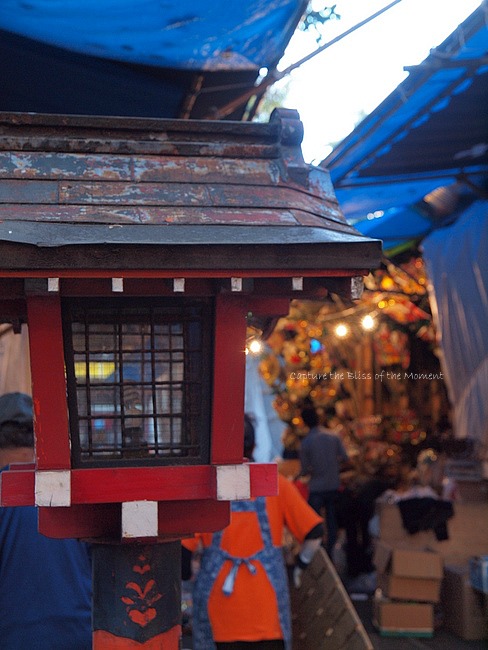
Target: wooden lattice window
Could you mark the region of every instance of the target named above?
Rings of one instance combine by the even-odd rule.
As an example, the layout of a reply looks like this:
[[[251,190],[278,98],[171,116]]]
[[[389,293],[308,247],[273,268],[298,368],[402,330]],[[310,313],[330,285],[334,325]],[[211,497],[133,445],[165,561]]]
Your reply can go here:
[[[73,466],[94,466],[162,464],[192,464],[209,462],[210,432],[212,318],[210,305],[204,300],[178,299],[71,299],[63,302],[64,337],[70,428]]]

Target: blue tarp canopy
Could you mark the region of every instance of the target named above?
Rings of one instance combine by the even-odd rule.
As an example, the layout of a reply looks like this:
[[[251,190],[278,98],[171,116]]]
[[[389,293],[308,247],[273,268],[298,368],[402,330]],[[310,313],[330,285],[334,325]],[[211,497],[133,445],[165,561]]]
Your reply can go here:
[[[45,43],[83,54],[132,63],[174,68],[199,70],[238,69],[258,69],[263,66],[273,66],[280,57],[303,11],[304,3],[297,0],[247,0],[243,2],[230,2],[226,0],[207,0],[200,2],[188,0],[65,0],[54,2],[50,0],[2,0],[0,7],[0,25],[2,29]]]
[[[329,169],[339,202],[347,219],[363,233],[383,239],[386,252],[419,242],[426,234],[454,219],[471,199],[488,190],[488,30],[486,18],[487,7],[485,2],[418,66],[411,70],[406,80],[345,138],[321,164]],[[452,204],[446,209],[447,199]]]
[[[0,0],[0,77],[2,84],[0,107],[1,111],[40,112],[196,118],[211,117],[213,111],[252,88],[262,67],[272,69],[276,67],[306,7],[306,0],[248,0],[244,2],[179,0],[28,0]],[[229,118],[240,119],[245,107],[241,107]]]

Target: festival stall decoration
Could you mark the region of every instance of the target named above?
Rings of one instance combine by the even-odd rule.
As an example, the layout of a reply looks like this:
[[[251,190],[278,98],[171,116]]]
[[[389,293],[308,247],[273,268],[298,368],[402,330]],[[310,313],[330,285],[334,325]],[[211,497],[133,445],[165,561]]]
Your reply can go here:
[[[289,315],[279,321],[261,356],[260,370],[263,378],[275,394],[274,407],[285,425],[282,441],[287,455],[298,451],[302,437],[308,432],[299,415],[305,404],[313,404],[332,427],[336,426],[352,456],[357,459],[371,457],[379,464],[383,461],[385,448],[416,447],[425,440],[427,414],[419,413],[412,408],[411,395],[421,383],[413,366],[412,341],[417,341],[436,363],[437,343],[428,301],[427,288],[428,281],[422,258],[417,255],[397,264],[385,259],[381,267],[365,279],[365,290],[360,299],[350,302],[334,294],[322,305],[312,301],[293,301]],[[440,371],[430,383],[440,393],[443,389]],[[435,416],[441,418],[442,396],[436,395]]]

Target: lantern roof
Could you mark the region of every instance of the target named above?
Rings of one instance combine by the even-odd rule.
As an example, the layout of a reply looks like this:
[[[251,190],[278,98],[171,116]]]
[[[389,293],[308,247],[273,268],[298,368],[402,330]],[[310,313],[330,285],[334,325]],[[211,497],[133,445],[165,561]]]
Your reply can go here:
[[[114,269],[239,269],[260,270],[286,268],[291,276],[295,269],[315,269],[318,276],[331,269],[368,270],[380,264],[381,242],[364,236],[347,223],[338,204],[327,170],[306,164],[300,151],[304,128],[295,110],[277,109],[268,123],[255,123],[137,118],[69,116],[19,113],[0,113],[0,188],[0,257],[3,270],[97,268]]]

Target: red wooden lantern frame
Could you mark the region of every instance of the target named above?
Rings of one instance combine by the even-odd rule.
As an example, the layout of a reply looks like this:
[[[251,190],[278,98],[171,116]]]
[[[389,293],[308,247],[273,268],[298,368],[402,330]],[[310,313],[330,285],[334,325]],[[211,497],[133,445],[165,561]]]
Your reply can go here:
[[[249,312],[277,316],[287,312],[289,300],[285,298],[224,294],[215,296],[215,317],[212,408],[211,455],[209,465],[99,468],[73,468],[71,458],[61,311],[62,296],[58,294],[28,295],[26,300],[29,329],[32,380],[34,400],[36,444],[36,465],[14,465],[2,475],[2,506],[39,505],[39,531],[52,537],[114,538],[121,529],[121,503],[143,501],[158,502],[158,538],[171,538],[200,530],[218,530],[228,523],[230,493],[219,494],[219,473],[222,468],[239,467],[243,462],[243,434],[242,405],[244,401],[246,317]],[[249,497],[275,494],[277,489],[276,464],[246,464],[249,472]],[[69,482],[69,504],[46,507],[36,488],[39,478],[46,475]],[[71,289],[76,285],[78,294],[84,294],[87,289],[86,282],[68,284]]]

